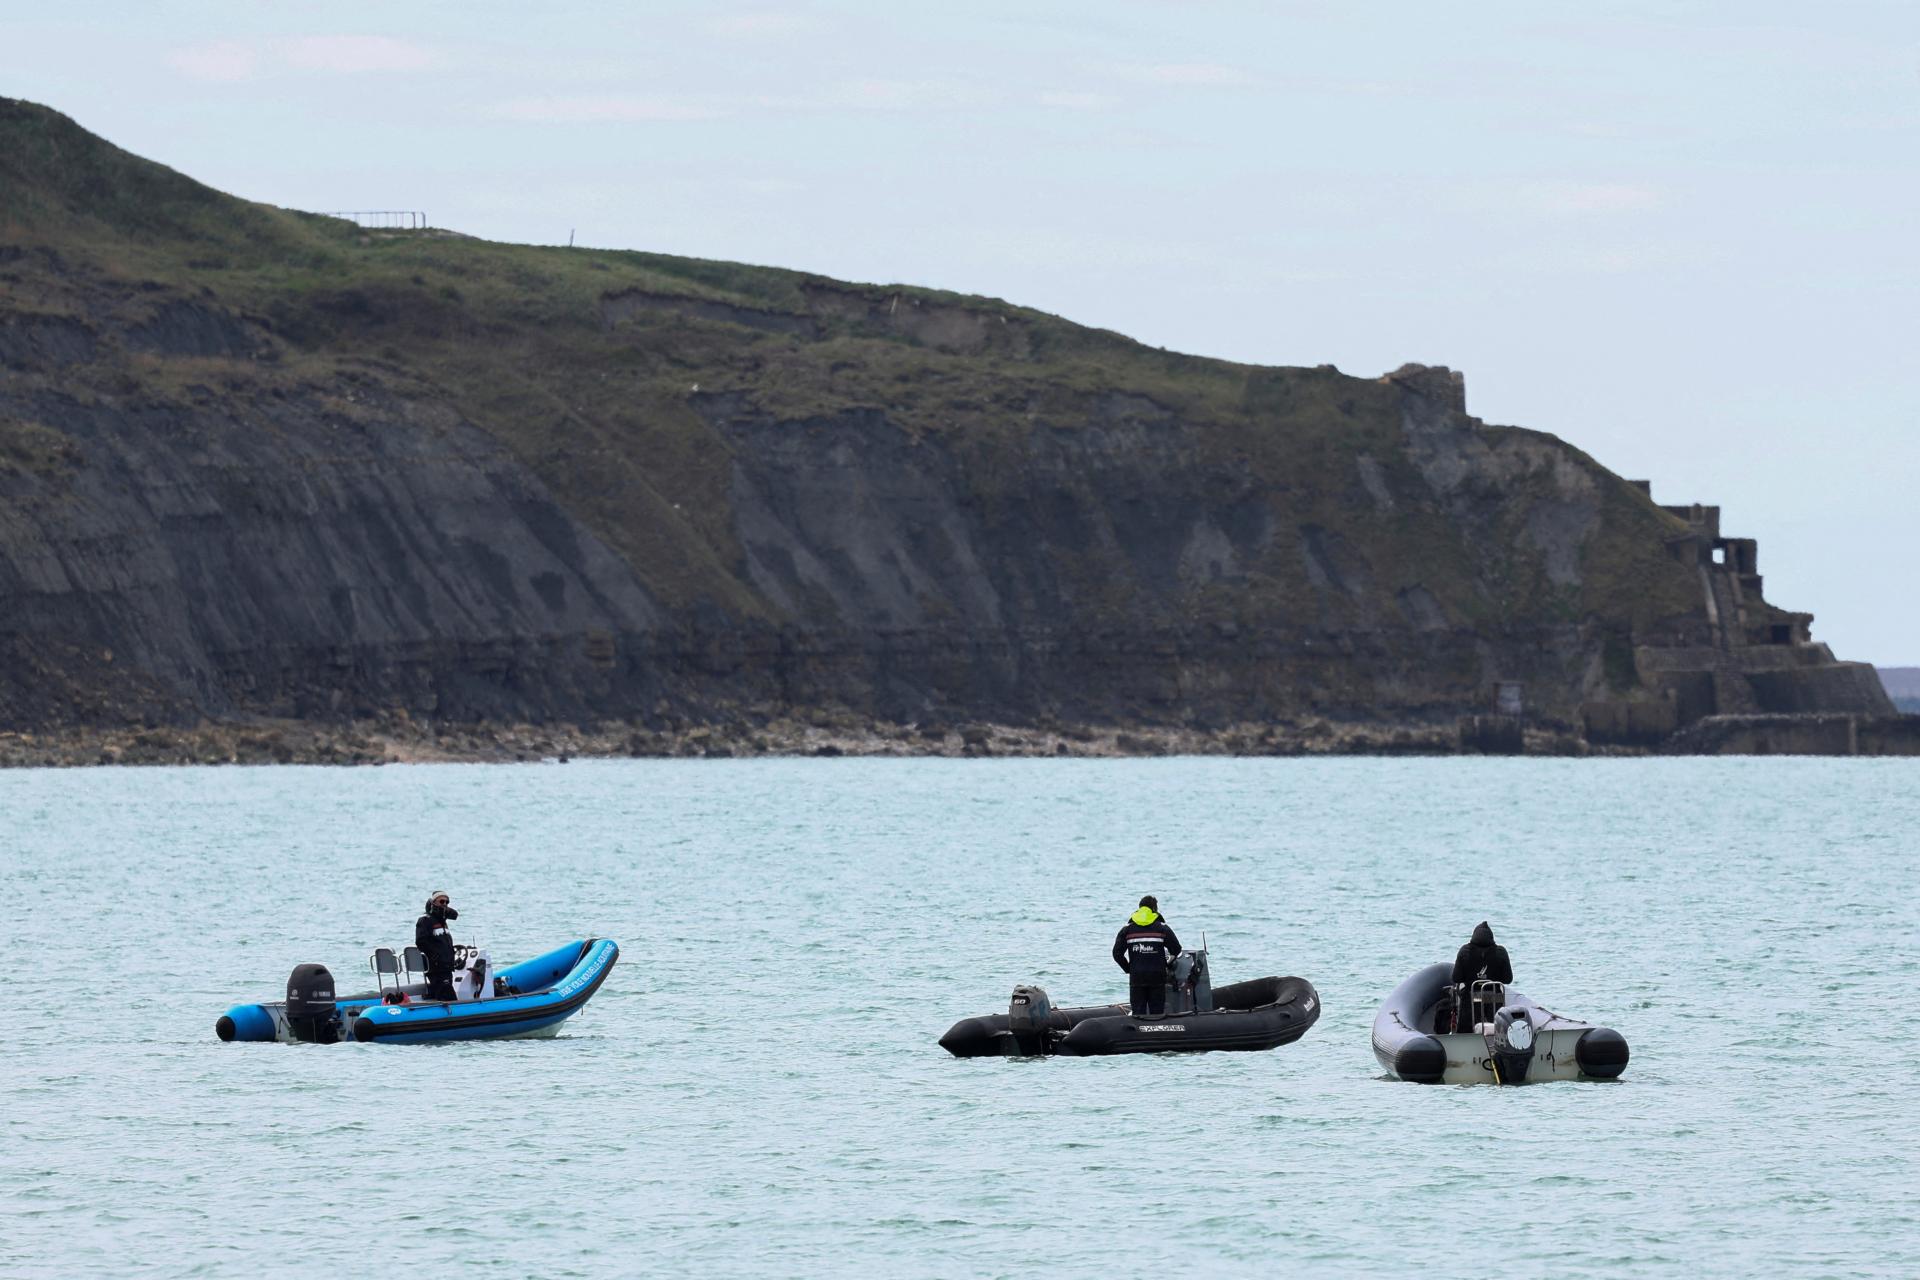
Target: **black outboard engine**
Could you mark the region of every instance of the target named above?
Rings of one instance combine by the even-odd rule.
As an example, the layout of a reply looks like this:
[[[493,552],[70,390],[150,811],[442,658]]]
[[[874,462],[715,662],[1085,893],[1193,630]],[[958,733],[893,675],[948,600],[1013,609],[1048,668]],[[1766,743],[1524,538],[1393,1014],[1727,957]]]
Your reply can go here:
[[[1495,1016],[1492,1029],[1485,1037],[1489,1055],[1499,1084],[1524,1084],[1533,1058],[1535,1032],[1526,1008],[1504,1006]]]
[[[1009,1004],[1009,1030],[1019,1053],[1029,1055],[1040,1055],[1049,1052],[1051,1046],[1050,1027],[1052,1019],[1052,1009],[1049,997],[1045,990],[1037,986],[1021,985],[1014,989]]]
[[[291,1031],[301,1042],[329,1044],[339,1040],[339,1023],[336,1016],[335,985],[329,970],[316,962],[296,966],[288,980],[285,1007],[286,1020]]]

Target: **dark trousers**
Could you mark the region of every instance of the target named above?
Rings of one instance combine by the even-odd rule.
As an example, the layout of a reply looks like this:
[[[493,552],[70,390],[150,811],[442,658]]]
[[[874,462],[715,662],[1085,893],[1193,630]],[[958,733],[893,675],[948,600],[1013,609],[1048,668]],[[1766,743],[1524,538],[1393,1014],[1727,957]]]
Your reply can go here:
[[[1129,972],[1129,995],[1131,1010],[1135,1016],[1161,1016],[1165,1013],[1166,991],[1166,977],[1164,973],[1148,975]]]
[[[439,1001],[452,1001],[457,999],[453,984],[453,969],[442,970],[428,969],[425,999]]]

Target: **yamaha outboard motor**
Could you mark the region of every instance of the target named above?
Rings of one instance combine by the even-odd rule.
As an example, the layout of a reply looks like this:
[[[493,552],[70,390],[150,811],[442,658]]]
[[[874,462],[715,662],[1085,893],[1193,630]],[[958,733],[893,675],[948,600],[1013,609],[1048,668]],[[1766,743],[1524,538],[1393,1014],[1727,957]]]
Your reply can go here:
[[[296,965],[287,983],[285,1014],[289,1028],[298,1040],[311,1043],[332,1044],[339,1040],[339,1025],[336,1015],[334,980],[328,969],[317,963]]]
[[[1029,1055],[1040,1055],[1049,1052],[1052,1009],[1048,994],[1039,986],[1021,985],[1014,989],[1009,1004],[1009,1030],[1019,1053]]]

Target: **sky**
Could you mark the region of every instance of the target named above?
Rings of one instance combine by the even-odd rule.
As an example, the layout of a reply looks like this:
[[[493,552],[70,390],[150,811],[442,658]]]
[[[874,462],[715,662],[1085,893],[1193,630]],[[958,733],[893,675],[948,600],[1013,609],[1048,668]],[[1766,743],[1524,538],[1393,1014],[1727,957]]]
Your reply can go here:
[[[1667,501],[1720,503],[1727,535],[1756,537],[1770,600],[1816,614],[1814,633],[1844,658],[1920,666],[1920,325],[1920,5],[1908,0],[1422,4],[1204,0],[970,0],[970,4],[456,0],[292,2],[207,0],[0,0],[0,94],[45,102],[120,145],[244,197],[310,210],[422,209],[435,224],[498,240],[626,248],[786,266],[862,282],[905,282],[1005,298],[1173,349],[1263,364],[1334,365],[1370,377],[1412,360],[1465,370],[1469,410],[1488,421],[1552,431]]]

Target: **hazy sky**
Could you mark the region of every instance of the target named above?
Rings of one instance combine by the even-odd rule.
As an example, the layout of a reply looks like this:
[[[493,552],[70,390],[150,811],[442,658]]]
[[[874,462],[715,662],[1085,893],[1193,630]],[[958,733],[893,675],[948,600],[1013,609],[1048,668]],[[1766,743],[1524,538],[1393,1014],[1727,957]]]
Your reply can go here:
[[[1920,665],[1920,469],[1915,310],[1920,274],[1920,5],[1915,0],[1424,4],[1029,0],[1019,4],[523,2],[493,0],[0,2],[0,93],[47,102],[121,145],[248,198],[308,209],[421,208],[438,224],[497,239],[648,249],[997,295],[1176,349],[1270,364],[1330,363],[1369,376],[1414,360],[1463,368],[1475,414],[1557,433],[1670,501],[1720,502],[1729,534],[1756,537],[1771,599],[1816,614],[1815,633],[1844,657]]]

